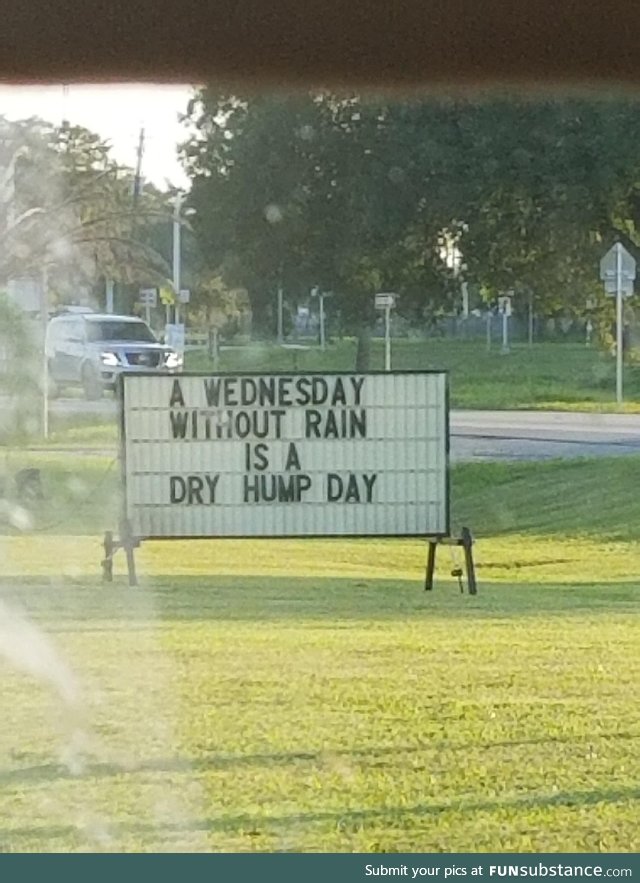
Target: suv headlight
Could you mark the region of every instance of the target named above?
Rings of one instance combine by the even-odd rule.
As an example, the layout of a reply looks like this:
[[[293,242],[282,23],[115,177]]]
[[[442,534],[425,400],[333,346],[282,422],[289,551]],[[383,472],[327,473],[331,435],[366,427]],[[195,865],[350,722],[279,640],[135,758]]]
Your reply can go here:
[[[183,356],[178,352],[171,352],[166,355],[165,364],[166,368],[173,369],[182,366],[183,362]]]
[[[102,365],[109,367],[114,367],[120,363],[116,354],[111,352],[102,352],[101,355]]]

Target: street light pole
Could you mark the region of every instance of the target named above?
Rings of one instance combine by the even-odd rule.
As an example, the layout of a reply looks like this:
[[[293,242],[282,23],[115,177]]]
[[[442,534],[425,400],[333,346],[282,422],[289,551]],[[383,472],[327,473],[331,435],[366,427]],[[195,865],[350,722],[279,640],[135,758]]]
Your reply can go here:
[[[321,291],[319,294],[319,308],[320,330],[320,343],[321,351],[325,351],[325,323],[324,302],[324,298],[325,294]]]
[[[174,201],[173,224],[173,258],[172,262],[173,278],[172,280],[173,284],[175,300],[175,323],[179,324],[179,297],[181,277],[181,221],[180,216],[184,195],[180,191],[176,196]]]
[[[312,298],[318,297],[319,311],[320,348],[323,352],[326,347],[325,319],[324,298],[331,295],[331,292],[322,291],[319,286],[315,286],[310,293]]]
[[[46,263],[42,266],[41,281],[41,316],[42,338],[42,350],[43,356],[42,371],[43,401],[42,422],[43,438],[46,440],[49,436],[49,369],[46,348],[46,336],[48,321],[48,271]]]

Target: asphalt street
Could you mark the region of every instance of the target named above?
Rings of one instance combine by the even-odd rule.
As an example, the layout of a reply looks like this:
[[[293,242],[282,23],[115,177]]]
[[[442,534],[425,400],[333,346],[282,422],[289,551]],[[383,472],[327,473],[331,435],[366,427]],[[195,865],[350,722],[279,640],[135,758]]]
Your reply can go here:
[[[453,461],[484,460],[529,460],[585,456],[606,456],[632,454],[640,454],[640,414],[615,414],[531,411],[452,411],[450,424],[451,434],[451,456]],[[62,398],[51,402],[51,413],[68,416],[93,414],[102,419],[116,416],[116,402],[111,396],[96,402],[87,402],[80,398]]]
[[[450,420],[451,440],[451,456],[453,461],[478,460],[524,460],[640,454],[640,414],[590,414],[569,412],[519,411],[452,411]]]

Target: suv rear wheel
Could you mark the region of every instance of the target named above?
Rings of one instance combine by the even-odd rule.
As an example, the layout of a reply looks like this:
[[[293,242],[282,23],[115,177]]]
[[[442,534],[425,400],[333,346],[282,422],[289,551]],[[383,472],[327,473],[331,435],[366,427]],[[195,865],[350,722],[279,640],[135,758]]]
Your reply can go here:
[[[96,370],[90,364],[85,364],[82,371],[82,385],[85,397],[88,400],[94,401],[100,399],[103,393],[103,388],[101,380]]]

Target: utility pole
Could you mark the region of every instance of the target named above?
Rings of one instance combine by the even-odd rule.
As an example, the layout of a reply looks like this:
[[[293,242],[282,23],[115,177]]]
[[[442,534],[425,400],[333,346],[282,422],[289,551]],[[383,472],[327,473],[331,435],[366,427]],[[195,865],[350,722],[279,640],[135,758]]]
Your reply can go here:
[[[282,266],[279,272],[277,294],[277,343],[282,344],[284,340],[284,308],[283,275]]]
[[[181,281],[181,212],[184,195],[181,191],[176,194],[174,202],[173,223],[173,257],[172,261],[173,277],[173,284],[175,299],[175,323],[179,325],[179,296]]]
[[[43,438],[46,440],[49,436],[49,371],[47,354],[46,349],[46,337],[48,321],[48,269],[45,261],[42,268],[41,277],[41,311],[42,345],[43,361],[42,365],[43,373],[43,401],[42,422]]]
[[[142,168],[142,161],[144,152],[145,134],[145,129],[141,127],[139,135],[138,145],[136,153],[137,158],[136,165],[136,169],[133,187],[133,196],[134,224],[135,222],[135,213],[142,187],[142,178],[141,174]]]

